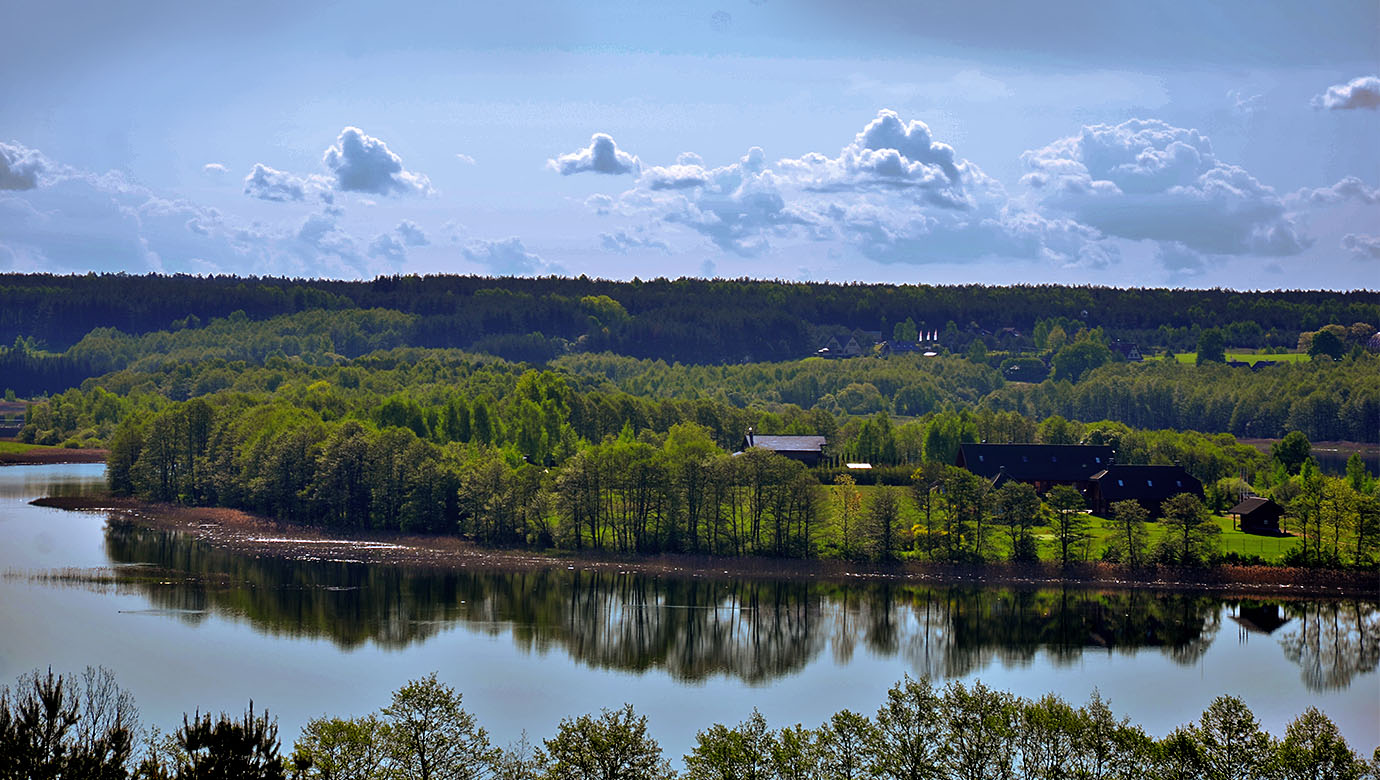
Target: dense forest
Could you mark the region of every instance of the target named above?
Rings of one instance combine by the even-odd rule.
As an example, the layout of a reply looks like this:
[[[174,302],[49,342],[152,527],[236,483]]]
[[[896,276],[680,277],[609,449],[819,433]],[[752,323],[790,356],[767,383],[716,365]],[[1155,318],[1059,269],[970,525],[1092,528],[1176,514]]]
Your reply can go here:
[[[400,686],[386,706],[361,717],[320,716],[308,722],[288,753],[279,740],[276,720],[252,704],[243,716],[196,714],[168,734],[143,729],[135,702],[107,670],[89,668],[81,677],[31,673],[0,692],[0,777],[83,777],[113,780],[247,780],[489,778],[505,780],[741,780],[1047,778],[1077,777],[1095,780],[1167,780],[1238,777],[1277,780],[1364,780],[1380,773],[1380,748],[1369,761],[1356,753],[1327,716],[1311,706],[1288,724],[1281,738],[1268,733],[1241,699],[1221,695],[1198,717],[1158,739],[1116,713],[1097,693],[1077,707],[1053,693],[1031,700],[985,686],[981,681],[934,686],[928,679],[907,677],[890,688],[874,716],[843,709],[815,728],[799,724],[773,729],[756,709],[737,725],[712,724],[697,732],[681,773],[673,769],[643,717],[630,706],[564,718],[552,736],[534,744],[526,735],[505,747],[496,745],[475,716],[463,708],[463,695],[431,675]]]
[[[1380,441],[1380,357],[1370,350],[1380,305],[1370,293],[1252,293],[1047,287],[914,287],[688,280],[621,283],[564,279],[393,278],[366,283],[236,278],[11,276],[0,278],[5,327],[26,329],[0,355],[10,394],[60,388],[28,407],[19,439],[36,444],[108,448],[111,488],[157,501],[238,507],[313,526],[463,534],[486,544],[625,551],[888,559],[911,553],[944,560],[1037,559],[1209,563],[1221,553],[1209,540],[1136,537],[1116,547],[1069,523],[1073,505],[990,490],[949,466],[963,441],[1114,445],[1121,463],[1181,464],[1208,487],[1207,506],[1178,508],[1183,524],[1209,534],[1207,516],[1248,491],[1271,495],[1290,507],[1291,528],[1306,536],[1296,562],[1370,565],[1377,537],[1371,475],[1323,476],[1297,458],[1273,458],[1233,438]],[[824,467],[811,469],[762,450],[735,456],[749,427],[759,433],[820,434],[830,441]],[[1129,361],[1117,335],[1142,338],[1145,353],[1189,341],[1196,358]],[[823,337],[865,342],[857,357],[832,360],[810,355]],[[1227,361],[1227,349],[1267,348],[1268,366]],[[846,498],[851,479],[904,488]],[[843,474],[845,460],[871,463],[866,475]],[[1053,534],[1058,554],[1029,540]],[[886,340],[925,349],[883,350]]]

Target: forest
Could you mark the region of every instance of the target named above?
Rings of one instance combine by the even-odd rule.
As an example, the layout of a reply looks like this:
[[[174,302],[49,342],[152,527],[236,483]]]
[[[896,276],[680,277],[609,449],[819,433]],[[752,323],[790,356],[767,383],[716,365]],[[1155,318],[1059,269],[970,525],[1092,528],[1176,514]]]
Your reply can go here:
[[[1271,496],[1290,509],[1285,526],[1302,540],[1287,551],[1294,563],[1371,566],[1378,537],[1375,480],[1360,463],[1348,476],[1322,474],[1304,457],[1269,455],[1234,438],[1377,441],[1380,437],[1380,357],[1369,349],[1374,326],[1350,317],[1380,318],[1373,294],[1356,293],[1247,293],[1042,287],[945,288],[683,280],[621,283],[555,279],[395,278],[362,283],[217,278],[8,276],[0,280],[0,296],[49,314],[22,319],[30,330],[0,352],[10,398],[50,380],[63,388],[29,403],[18,439],[36,445],[109,448],[109,484],[116,493],[188,505],[233,507],[320,528],[459,534],[486,545],[599,551],[889,560],[910,556],[949,561],[1034,560],[1206,564],[1241,551],[1214,538],[1218,514],[1248,492]],[[1163,512],[1188,530],[1177,536],[1133,516],[1087,519],[1080,497],[996,491],[951,466],[961,442],[1112,445],[1121,463],[1180,464],[1207,486],[1206,503]],[[746,363],[725,351],[676,361],[642,354],[689,349],[676,330],[697,317],[727,318],[710,328],[691,327],[697,338],[728,344],[718,330],[793,335]],[[811,470],[761,449],[736,454],[748,429],[765,434],[818,434],[829,440],[827,462]],[[1187,328],[1196,358],[1127,361],[1114,333],[1178,342],[1169,329],[1149,337],[1146,314],[1165,308],[1165,328]],[[881,339],[889,321],[891,339],[928,348],[892,354],[878,344],[853,359],[805,357],[819,338]],[[72,300],[91,304],[85,332],[61,352],[48,351]],[[516,361],[494,346],[509,338],[536,343],[557,333],[562,348]],[[1265,366],[1232,365],[1227,350],[1252,346],[1289,351]],[[438,345],[431,325],[462,310],[473,322],[443,329],[464,350]],[[1220,326],[1225,315],[1251,317],[1255,327]],[[786,331],[750,317],[788,317]],[[523,329],[561,321],[546,337]],[[873,468],[852,474],[841,464],[859,460]]]
[[[133,698],[106,669],[89,668],[81,676],[32,672],[0,692],[0,777],[85,777],[106,780],[288,780],[468,779],[523,780],[699,780],[932,779],[1081,777],[1093,780],[1170,780],[1237,777],[1276,780],[1364,780],[1380,773],[1380,748],[1369,761],[1356,753],[1327,716],[1311,706],[1288,724],[1281,738],[1266,732],[1242,699],[1221,695],[1198,717],[1158,739],[1116,712],[1095,692],[1086,704],[1073,705],[1053,693],[1031,700],[985,686],[954,681],[941,687],[907,676],[889,689],[874,716],[843,709],[816,727],[797,724],[774,729],[756,709],[737,725],[711,724],[696,733],[693,749],[682,757],[683,773],[674,770],[643,717],[631,705],[563,718],[552,735],[534,743],[526,736],[500,747],[463,703],[463,695],[431,675],[405,683],[378,711],[357,717],[321,716],[308,722],[288,751],[279,738],[276,720],[252,702],[242,716],[196,712],[170,733],[143,727]]]

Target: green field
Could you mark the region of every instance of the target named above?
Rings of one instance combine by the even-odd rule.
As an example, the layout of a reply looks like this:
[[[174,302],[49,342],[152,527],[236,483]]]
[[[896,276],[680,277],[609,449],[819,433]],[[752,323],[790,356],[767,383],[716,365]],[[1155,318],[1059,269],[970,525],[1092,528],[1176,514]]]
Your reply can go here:
[[[1238,361],[1253,364],[1259,361],[1284,362],[1304,362],[1311,359],[1307,354],[1295,352],[1275,354],[1263,354],[1251,352],[1229,352],[1224,353],[1227,361]],[[1197,352],[1187,352],[1174,355],[1178,362],[1186,364],[1195,364]],[[1164,359],[1160,356],[1148,356],[1144,359],[1149,361]]]
[[[0,454],[15,454],[27,452],[34,450],[54,450],[63,449],[60,447],[36,445],[27,443],[5,440],[0,440]]]
[[[1220,515],[1213,518],[1221,529],[1220,552],[1258,556],[1268,562],[1276,561],[1299,542],[1296,537],[1277,537],[1246,534],[1234,528],[1231,519]],[[1098,560],[1112,532],[1106,519],[1091,515],[1090,531],[1092,535],[1089,560]],[[904,494],[900,504],[902,527],[908,529],[923,522],[923,516],[909,488],[896,488]],[[1042,561],[1057,561],[1058,553],[1054,530],[1047,526],[1038,526],[1033,530],[1040,543],[1040,554]],[[1004,526],[994,526],[989,557],[997,560],[1008,558],[1010,549]],[[824,507],[825,539],[836,539],[838,533],[835,515],[835,502],[829,499]],[[1147,524],[1150,549],[1155,549],[1165,532],[1164,527],[1155,521]],[[872,497],[878,488],[870,486],[857,487],[863,499],[863,513],[867,512]]]

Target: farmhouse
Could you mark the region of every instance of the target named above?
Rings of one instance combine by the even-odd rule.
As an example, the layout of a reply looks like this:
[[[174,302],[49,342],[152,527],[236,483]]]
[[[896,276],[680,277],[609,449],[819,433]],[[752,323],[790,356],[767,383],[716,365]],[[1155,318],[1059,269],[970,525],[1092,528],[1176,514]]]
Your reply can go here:
[[[823,456],[823,450],[827,443],[826,437],[818,435],[757,435],[750,429],[745,436],[741,446],[741,450],[757,447],[767,449],[789,458],[800,461],[808,466],[817,466]]]
[[[1090,489],[1087,495],[1093,513],[1106,517],[1110,512],[1111,504],[1124,500],[1137,500],[1149,513],[1151,518],[1161,517],[1161,505],[1166,499],[1181,493],[1189,493],[1203,499],[1204,495],[1201,482],[1178,465],[1112,465],[1092,476]]]
[[[1115,452],[1111,446],[1030,444],[961,444],[955,465],[996,483],[1013,480],[1032,484],[1039,493],[1044,493],[1058,485],[1069,485],[1086,492],[1092,476],[1112,464]]]
[[[1248,497],[1230,509],[1226,514],[1233,516],[1241,531],[1245,533],[1268,535],[1280,535],[1279,521],[1284,512],[1283,507],[1266,497]]]

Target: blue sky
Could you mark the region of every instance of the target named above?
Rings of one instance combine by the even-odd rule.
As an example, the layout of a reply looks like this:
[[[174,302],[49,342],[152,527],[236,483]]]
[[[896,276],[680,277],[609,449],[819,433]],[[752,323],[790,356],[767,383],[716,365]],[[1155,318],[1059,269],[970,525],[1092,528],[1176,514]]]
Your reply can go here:
[[[53,0],[8,9],[0,78],[0,270],[225,273],[356,278],[395,273],[586,274],[611,278],[705,276],[947,283],[1061,282],[1118,285],[1380,288],[1380,6],[1373,2],[952,2],[729,0],[701,3],[370,4],[249,0],[223,7],[161,0],[117,4]]]

